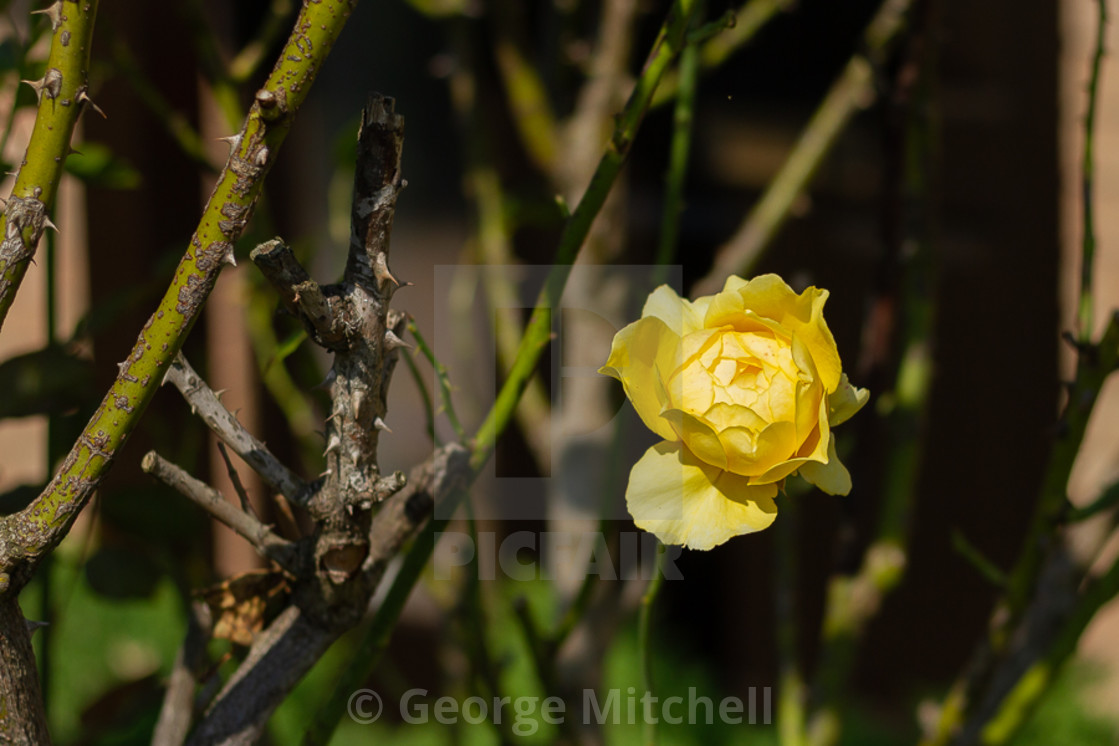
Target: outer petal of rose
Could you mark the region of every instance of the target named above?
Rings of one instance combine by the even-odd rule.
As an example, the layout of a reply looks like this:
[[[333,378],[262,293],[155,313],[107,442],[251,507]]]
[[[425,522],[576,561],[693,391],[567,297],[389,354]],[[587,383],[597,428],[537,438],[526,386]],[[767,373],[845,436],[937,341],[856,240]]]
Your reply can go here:
[[[661,411],[669,405],[665,382],[681,361],[681,340],[661,319],[653,317],[641,319],[625,327],[615,335],[610,356],[599,372],[616,378],[622,382],[626,394],[645,425],[659,436],[668,439],[677,439],[676,435],[669,423],[660,416]]]
[[[736,275],[729,275],[726,280],[724,285],[723,292],[734,292],[749,283],[746,280]]]
[[[869,391],[864,388],[857,388],[851,385],[846,374],[842,374],[838,388],[828,397],[829,417],[830,426],[835,426],[847,420],[861,409],[869,399]]]
[[[798,336],[792,339],[792,351],[793,359],[798,369],[798,378],[796,410],[796,418],[798,442],[798,448],[803,444],[807,437],[819,423],[821,418],[827,418],[827,409],[821,406],[821,401],[824,395],[823,385],[820,381],[814,361],[803,340]]]
[[[698,459],[717,469],[727,469],[727,455],[715,430],[705,421],[679,409],[667,409],[662,414],[663,419],[670,423],[674,433],[668,440],[681,440]]]
[[[765,529],[774,521],[777,510],[773,497],[778,493],[775,485],[749,486],[746,479],[714,468],[696,459],[681,444],[664,441],[650,448],[632,469],[626,494],[627,507],[637,526],[654,534],[665,544],[681,545],[698,550],[709,550],[735,536]]]
[[[750,484],[766,484],[779,481],[800,469],[804,464],[813,463],[822,464],[828,461],[828,444],[831,437],[830,430],[826,418],[826,402],[821,400],[818,410],[818,427],[813,429],[809,437],[801,444],[796,456],[774,466],[763,474],[750,478]]]
[[[806,462],[799,470],[800,475],[806,480],[815,485],[825,492],[832,495],[847,495],[853,487],[850,474],[837,457],[834,434],[829,438],[828,453],[828,461],[825,465],[815,461]]]
[[[668,285],[661,285],[650,294],[643,308],[642,318],[653,317],[661,319],[670,329],[681,337],[703,328],[703,314],[696,313],[692,303],[682,298]]]
[[[842,368],[835,341],[823,317],[823,308],[828,296],[828,291],[811,286],[798,296],[782,278],[773,273],[755,277],[736,291],[741,298],[736,305],[741,309],[749,309],[763,317],[775,320],[805,342],[813,358],[821,380],[828,392],[834,391],[839,383]],[[708,326],[718,326],[733,323],[736,303],[718,298],[710,306],[704,323]]]

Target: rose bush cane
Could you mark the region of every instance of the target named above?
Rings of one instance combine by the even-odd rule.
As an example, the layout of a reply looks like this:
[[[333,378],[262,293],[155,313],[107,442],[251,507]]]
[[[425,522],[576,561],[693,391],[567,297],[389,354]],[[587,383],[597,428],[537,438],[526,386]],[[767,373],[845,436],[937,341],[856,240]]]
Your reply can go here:
[[[844,495],[852,489],[850,475],[838,458],[832,428],[848,419],[867,402],[869,391],[852,387],[844,373],[834,339],[822,315],[828,292],[811,286],[798,296],[779,276],[768,274],[746,281],[736,276],[729,277],[722,292],[689,302],[664,285],[649,296],[640,319],[622,329],[614,338],[609,358],[600,372],[618,378],[643,423],[665,440],[649,448],[632,469],[626,493],[627,507],[638,527],[653,533],[663,542],[705,551],[735,536],[768,528],[776,516],[775,497],[784,479],[796,473],[829,494]]]

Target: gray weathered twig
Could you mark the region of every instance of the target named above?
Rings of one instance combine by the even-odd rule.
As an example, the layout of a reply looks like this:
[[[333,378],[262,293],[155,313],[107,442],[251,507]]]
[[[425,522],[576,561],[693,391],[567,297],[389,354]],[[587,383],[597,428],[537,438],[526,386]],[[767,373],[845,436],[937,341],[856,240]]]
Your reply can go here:
[[[165,380],[175,386],[191,406],[194,413],[198,414],[214,433],[260,475],[269,488],[281,494],[291,502],[296,504],[307,499],[309,486],[274,456],[263,443],[254,437],[222,404],[215,393],[192,368],[184,356],[180,354],[175,359],[168,371]]]
[[[254,517],[227,501],[218,491],[198,480],[176,465],[159,456],[155,451],[149,451],[142,460],[142,468],[195,503],[247,540],[264,556],[274,561],[289,572],[297,571],[295,545],[277,535]]]

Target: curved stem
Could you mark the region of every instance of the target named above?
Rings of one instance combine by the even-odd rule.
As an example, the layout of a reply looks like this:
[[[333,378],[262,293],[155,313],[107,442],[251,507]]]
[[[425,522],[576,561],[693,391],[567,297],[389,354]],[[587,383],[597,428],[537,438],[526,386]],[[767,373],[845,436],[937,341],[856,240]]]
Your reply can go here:
[[[64,1],[58,0],[44,13],[51,20],[53,36],[46,72],[40,81],[25,81],[35,88],[39,96],[38,111],[31,137],[10,198],[0,224],[0,320],[2,326],[27,269],[43,230],[50,224],[47,216],[54,203],[74,128],[82,112],[92,103],[87,94],[89,61],[93,30],[98,4],[97,0],[87,0],[63,11]]]

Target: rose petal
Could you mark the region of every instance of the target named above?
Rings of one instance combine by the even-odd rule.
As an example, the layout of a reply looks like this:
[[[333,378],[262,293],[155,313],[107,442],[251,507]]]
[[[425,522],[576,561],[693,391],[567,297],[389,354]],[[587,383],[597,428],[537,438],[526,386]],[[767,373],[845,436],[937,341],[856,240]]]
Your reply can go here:
[[[718,435],[709,423],[687,412],[677,409],[667,409],[662,414],[663,419],[670,423],[675,434],[667,440],[681,440],[694,455],[706,463],[719,469],[727,469],[727,457]]]
[[[800,469],[804,465],[810,463],[825,463],[828,459],[828,444],[830,436],[830,431],[826,418],[826,401],[821,399],[817,408],[816,423],[809,434],[800,445],[793,457],[775,465],[764,473],[749,480],[751,484],[766,484],[779,481]]]
[[[654,534],[665,544],[683,545],[696,550],[709,550],[735,536],[765,529],[774,521],[777,510],[773,497],[778,493],[775,485],[749,486],[746,479],[714,468],[700,461],[679,444],[665,441],[651,447],[632,469],[626,493],[627,507],[637,526]]]
[[[720,293],[710,305],[704,323],[708,328],[735,324],[734,319],[748,309],[763,317],[777,321],[794,335],[801,337],[807,346],[826,391],[834,392],[841,376],[841,363],[834,339],[823,317],[823,308],[828,296],[828,291],[811,286],[798,296],[778,275],[769,274],[755,277],[733,293]],[[739,295],[737,300],[728,296]]]
[[[681,337],[699,330],[703,328],[703,314],[696,313],[691,302],[682,298],[668,285],[661,285],[654,290],[647,299],[642,312],[642,318],[653,317],[661,319],[670,329]]]
[[[861,409],[867,402],[869,398],[869,391],[864,388],[857,388],[851,385],[845,372],[841,377],[839,385],[835,392],[828,397],[829,414],[828,418],[831,426],[839,425],[847,420]]]
[[[793,456],[796,451],[796,427],[791,421],[772,422],[759,432],[752,432],[742,427],[732,427],[720,431],[718,435],[727,459],[727,469],[733,473],[745,476],[759,476]]]
[[[703,420],[710,424],[714,430],[719,431],[734,427],[743,427],[758,432],[765,428],[769,423],[749,407],[727,403],[717,402],[703,414]]]
[[[823,491],[832,495],[847,495],[852,487],[851,477],[848,471],[838,458],[835,445],[835,436],[831,435],[828,446],[828,461],[825,465],[815,461],[806,462],[799,470],[800,475],[807,481],[815,485]]]
[[[616,334],[612,344],[611,354],[605,366],[599,369],[599,373],[612,376],[621,381],[627,395],[644,424],[659,436],[673,440],[677,437],[671,426],[660,415],[663,409],[670,404],[666,380],[682,361],[681,338],[670,330],[660,318],[649,317],[630,324]]]

